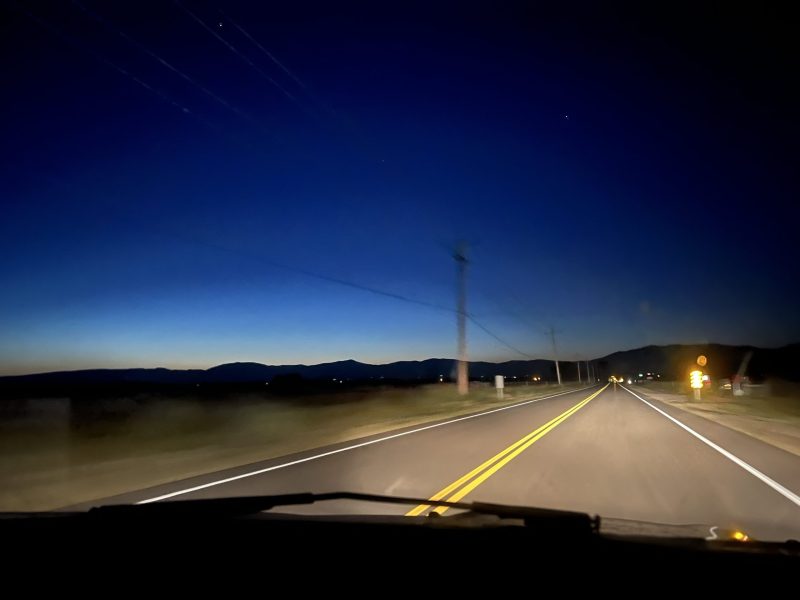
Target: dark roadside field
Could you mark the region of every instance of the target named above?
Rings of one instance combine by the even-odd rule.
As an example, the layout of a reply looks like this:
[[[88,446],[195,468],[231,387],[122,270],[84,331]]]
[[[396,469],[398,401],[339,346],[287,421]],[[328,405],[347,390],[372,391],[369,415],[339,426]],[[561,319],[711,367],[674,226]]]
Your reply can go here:
[[[577,387],[569,384],[560,387],[546,384],[510,386],[500,401],[493,388],[476,383],[466,398],[456,395],[453,385],[445,383],[414,386],[351,387],[315,389],[311,387],[290,393],[271,393],[252,388],[201,390],[82,390],[68,396],[0,397],[0,511],[50,510],[239,465],[450,416],[465,414]]]

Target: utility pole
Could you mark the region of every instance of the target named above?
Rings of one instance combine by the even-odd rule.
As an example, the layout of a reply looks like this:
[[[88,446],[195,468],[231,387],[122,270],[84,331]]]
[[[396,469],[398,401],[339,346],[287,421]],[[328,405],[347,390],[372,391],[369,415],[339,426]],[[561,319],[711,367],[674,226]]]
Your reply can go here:
[[[554,358],[556,370],[557,375],[558,385],[561,385],[561,379],[558,359],[556,343],[555,336],[556,333],[552,325],[546,333],[550,336],[553,348]]]
[[[468,369],[466,339],[466,267],[467,263],[466,254],[466,244],[462,242],[458,244],[453,256],[456,262],[457,272],[457,287],[458,291],[457,300],[457,347],[458,353],[457,376],[457,387],[459,395],[466,395],[468,392]]]
[[[579,384],[582,383],[581,376],[580,362],[579,359],[576,363],[578,376],[578,380]]]

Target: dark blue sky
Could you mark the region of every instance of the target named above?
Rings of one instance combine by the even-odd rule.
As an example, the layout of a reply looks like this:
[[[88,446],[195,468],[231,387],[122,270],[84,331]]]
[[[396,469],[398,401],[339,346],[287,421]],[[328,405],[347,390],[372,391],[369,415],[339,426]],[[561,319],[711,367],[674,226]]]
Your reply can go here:
[[[391,11],[362,5],[257,4],[195,2],[80,3],[68,1],[2,5],[2,218],[0,222],[0,374],[105,366],[207,366],[236,359],[285,364],[355,358],[369,363],[455,354],[455,318],[452,312],[397,300],[308,275],[307,271],[446,307],[454,306],[455,267],[447,249],[461,238],[470,242],[469,312],[507,344],[535,357],[551,355],[543,330],[551,324],[560,330],[561,356],[586,358],[644,344],[709,341],[773,346],[800,340],[797,305],[798,147],[797,47],[789,17],[776,13],[718,14],[671,4],[646,15],[633,5],[589,9],[580,4],[532,8],[510,4],[392,5]],[[468,331],[471,358],[494,360],[524,357],[472,325]]]

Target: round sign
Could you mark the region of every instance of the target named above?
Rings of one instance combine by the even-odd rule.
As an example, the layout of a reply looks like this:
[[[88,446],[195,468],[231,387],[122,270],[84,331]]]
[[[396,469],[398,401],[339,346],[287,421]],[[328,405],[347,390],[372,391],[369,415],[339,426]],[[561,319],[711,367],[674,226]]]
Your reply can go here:
[[[697,358],[697,364],[701,366],[705,366],[707,363],[707,357],[704,355],[699,355]]]

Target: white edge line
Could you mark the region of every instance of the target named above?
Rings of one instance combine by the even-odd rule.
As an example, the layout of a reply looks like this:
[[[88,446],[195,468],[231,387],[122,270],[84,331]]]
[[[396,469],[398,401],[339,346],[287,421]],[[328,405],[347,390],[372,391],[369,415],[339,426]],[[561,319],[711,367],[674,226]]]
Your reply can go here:
[[[748,472],[798,506],[800,506],[800,497],[796,494],[757,469],[692,429],[678,420],[657,407],[629,389],[621,385],[625,390],[676,424],[680,427]]]
[[[214,481],[208,483],[147,499],[136,502],[135,504],[146,504],[159,501],[200,490],[291,466],[370,445],[457,422],[479,417],[506,410],[511,409],[567,394],[584,391],[596,386],[589,386],[576,390],[571,390],[551,395],[533,399],[503,407],[475,414],[469,415],[395,434],[326,452],[281,464]]]

